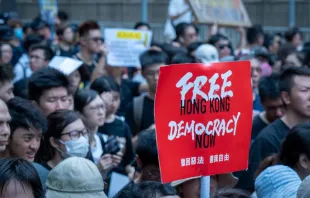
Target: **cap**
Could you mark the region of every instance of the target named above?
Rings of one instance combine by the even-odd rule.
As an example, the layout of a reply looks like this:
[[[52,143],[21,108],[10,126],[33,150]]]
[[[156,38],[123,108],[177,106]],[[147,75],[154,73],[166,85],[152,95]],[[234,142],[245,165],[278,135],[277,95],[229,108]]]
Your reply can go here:
[[[297,192],[297,198],[309,198],[310,196],[310,176],[309,176],[305,178],[301,184]]]
[[[219,62],[219,57],[217,49],[212,45],[208,44],[201,44],[194,52],[194,56],[198,59],[203,63],[207,64],[210,63]]]
[[[103,179],[99,171],[94,163],[87,159],[78,157],[71,157],[59,163],[55,168],[53,168],[50,172],[46,183],[47,189],[46,197],[49,198],[106,198],[104,191],[104,184]]]
[[[256,56],[261,56],[267,58],[269,58],[269,54],[267,49],[265,47],[259,46],[255,46],[251,49],[250,53],[251,55]]]
[[[276,165],[269,167],[266,169],[256,178],[255,182],[255,186],[256,192],[258,197],[269,197],[280,198],[284,197],[291,198],[295,198],[297,193],[297,191],[301,183],[301,180],[298,175],[294,170],[287,166],[281,165]]]
[[[82,61],[67,57],[57,56],[56,56],[49,62],[49,66],[58,70],[64,73],[65,75],[69,75],[80,67],[83,63]]]

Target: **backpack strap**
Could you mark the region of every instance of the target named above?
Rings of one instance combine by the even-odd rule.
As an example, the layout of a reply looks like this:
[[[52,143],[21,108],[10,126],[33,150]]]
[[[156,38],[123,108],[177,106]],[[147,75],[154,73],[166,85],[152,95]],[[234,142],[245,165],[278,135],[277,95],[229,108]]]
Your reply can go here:
[[[137,133],[140,132],[142,121],[143,108],[144,104],[144,100],[146,96],[147,95],[140,95],[142,96],[135,97],[133,100],[133,112],[134,120],[136,127],[137,131],[136,131]]]

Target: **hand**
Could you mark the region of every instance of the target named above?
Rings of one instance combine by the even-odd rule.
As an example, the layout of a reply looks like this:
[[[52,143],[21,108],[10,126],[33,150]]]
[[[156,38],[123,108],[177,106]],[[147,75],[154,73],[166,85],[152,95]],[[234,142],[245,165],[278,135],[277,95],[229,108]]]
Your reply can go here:
[[[106,56],[107,55],[109,51],[106,45],[103,43],[100,47],[100,52],[102,56]]]
[[[118,166],[121,162],[123,157],[123,153],[122,152],[118,152],[116,155],[112,155],[112,163],[114,168]]]
[[[113,168],[113,162],[112,155],[108,154],[104,154],[100,159],[98,163],[98,168],[100,172],[107,172],[111,169]]]
[[[240,25],[237,29],[237,33],[238,32],[243,35],[246,33],[245,28],[241,26]]]
[[[213,35],[214,35],[218,33],[218,24],[214,23],[211,27],[211,32],[210,30],[212,36]]]

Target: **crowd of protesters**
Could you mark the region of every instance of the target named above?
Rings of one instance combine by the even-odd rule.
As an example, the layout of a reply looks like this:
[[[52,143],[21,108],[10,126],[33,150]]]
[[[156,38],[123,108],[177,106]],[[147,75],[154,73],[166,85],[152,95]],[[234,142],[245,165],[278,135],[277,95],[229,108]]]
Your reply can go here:
[[[248,28],[240,28],[240,46],[233,46],[231,40],[214,26],[207,40],[200,39],[199,30],[191,20],[188,6],[185,2],[182,13],[169,8],[170,17],[167,23],[173,27],[173,40],[163,43],[152,41],[151,47],[140,55],[141,68],[118,67],[107,65],[106,57],[109,52],[102,36],[101,28],[96,21],[88,20],[78,25],[72,24],[67,12],[59,11],[53,26],[37,16],[32,22],[23,24],[20,19],[9,15],[2,15],[0,29],[0,197],[52,198],[71,197],[106,197],[113,171],[128,176],[131,182],[117,193],[116,197],[172,197],[191,198],[200,197],[200,179],[196,178],[177,181],[165,185],[161,182],[154,122],[154,100],[160,66],[170,64],[224,62],[228,61],[249,60],[251,64],[251,73],[253,92],[253,123],[248,170],[232,173],[211,176],[211,196],[220,198],[229,197],[256,197],[260,198],[283,197],[308,197],[310,190],[309,184],[310,166],[310,100],[310,43],[304,42],[302,33],[297,27],[275,34],[267,34],[259,24]],[[73,58],[83,62],[82,66],[67,75],[48,66],[55,55]],[[139,22],[132,28],[139,30],[151,30],[151,24]],[[180,17],[187,18],[185,23]]]

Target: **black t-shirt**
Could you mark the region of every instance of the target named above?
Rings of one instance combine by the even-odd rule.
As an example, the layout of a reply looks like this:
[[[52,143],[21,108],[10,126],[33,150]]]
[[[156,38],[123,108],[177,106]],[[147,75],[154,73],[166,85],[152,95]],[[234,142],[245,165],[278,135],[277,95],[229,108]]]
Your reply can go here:
[[[128,124],[134,136],[145,129],[149,128],[153,123],[154,125],[154,100],[146,96],[145,98],[144,96],[143,109],[141,119],[142,119],[140,123],[140,127],[139,129],[135,121],[134,108],[134,107],[133,103],[130,104],[126,112],[126,121]]]
[[[87,64],[76,55],[75,55],[72,57],[78,60],[83,61],[83,62],[82,66],[78,69],[80,73],[83,83],[84,81],[85,86],[87,86],[89,84],[91,76],[97,65],[97,63],[95,57],[91,65],[89,65]]]
[[[243,171],[239,177],[239,181],[236,187],[252,191],[254,190],[254,175],[261,162],[267,157],[273,154],[280,152],[281,144],[286,137],[290,129],[280,118],[268,126],[261,131],[255,140],[251,147],[250,152],[249,162],[249,166],[247,171]]]
[[[75,53],[75,52],[74,48],[71,48],[68,50],[67,51],[62,49],[60,46],[56,52],[56,55],[60,54],[59,55],[59,56],[70,57],[72,57]]]
[[[134,160],[135,156],[133,150],[132,142],[131,137],[131,133],[129,128],[127,124],[123,121],[118,118],[116,118],[113,122],[109,123],[105,123],[103,126],[98,129],[98,133],[106,134],[107,135],[111,135],[124,138],[126,139],[126,151],[120,166],[119,167],[117,172],[119,172],[123,173],[126,166],[132,162]]]
[[[135,96],[139,96],[140,93],[139,90],[140,83],[131,81],[131,80],[126,79],[122,79],[121,82],[120,89],[120,93],[121,101],[120,106],[116,114],[119,116],[124,116],[129,103],[131,103],[133,99]]]
[[[258,135],[268,124],[263,121],[260,116],[261,115],[258,115],[254,117],[252,127],[252,131],[251,140],[253,141]]]

